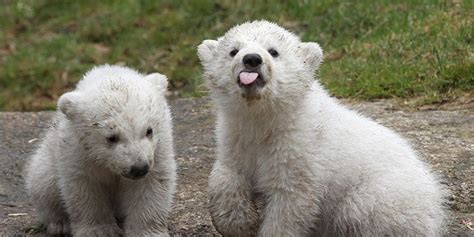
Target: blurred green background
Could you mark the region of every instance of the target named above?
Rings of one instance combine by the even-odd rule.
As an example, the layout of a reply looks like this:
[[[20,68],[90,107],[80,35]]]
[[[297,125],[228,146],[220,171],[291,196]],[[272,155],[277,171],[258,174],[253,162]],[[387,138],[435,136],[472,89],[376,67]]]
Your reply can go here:
[[[381,98],[395,98],[416,106],[431,104],[471,100],[474,92],[473,36],[474,0],[420,1],[333,1],[329,0],[311,1],[300,0],[286,1],[252,1],[230,0],[211,1],[201,0],[165,0],[161,1],[143,0],[102,1],[94,0],[59,1],[51,0],[0,0],[0,110],[33,110],[54,109],[57,98],[66,91],[72,89],[83,73],[90,69],[93,65],[106,63],[127,65],[144,72],[161,71],[171,79],[170,89],[182,96],[202,96],[206,94],[205,89],[201,84],[201,69],[196,53],[196,46],[204,39],[218,37],[235,24],[256,19],[266,19],[277,22],[300,35],[303,40],[319,42],[325,52],[325,60],[320,73],[322,83],[337,97],[371,100]]]

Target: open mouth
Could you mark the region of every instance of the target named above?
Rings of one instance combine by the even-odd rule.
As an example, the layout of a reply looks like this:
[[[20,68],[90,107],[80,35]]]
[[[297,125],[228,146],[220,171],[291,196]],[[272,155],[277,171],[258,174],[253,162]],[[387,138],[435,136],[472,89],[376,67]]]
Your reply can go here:
[[[237,82],[240,87],[246,88],[263,87],[265,84],[266,83],[262,75],[258,72],[252,71],[254,72],[242,71],[239,75],[238,80]]]

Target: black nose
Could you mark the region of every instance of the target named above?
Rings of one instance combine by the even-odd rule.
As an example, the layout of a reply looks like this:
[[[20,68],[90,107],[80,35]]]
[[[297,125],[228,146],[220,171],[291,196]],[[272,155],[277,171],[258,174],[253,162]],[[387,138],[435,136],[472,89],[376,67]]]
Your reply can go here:
[[[143,165],[133,165],[131,168],[130,173],[129,173],[132,178],[139,178],[144,176],[148,173],[149,169],[149,165],[147,164]]]
[[[262,63],[262,59],[260,55],[256,54],[248,54],[243,57],[243,61],[244,65],[251,68],[255,68],[261,65]]]

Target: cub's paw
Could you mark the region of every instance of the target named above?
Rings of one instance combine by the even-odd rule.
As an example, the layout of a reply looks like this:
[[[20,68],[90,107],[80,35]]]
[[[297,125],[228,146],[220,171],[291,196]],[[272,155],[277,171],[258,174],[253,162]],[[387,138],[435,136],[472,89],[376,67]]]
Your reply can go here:
[[[259,215],[256,209],[254,204],[249,202],[244,202],[232,209],[227,211],[219,210],[214,209],[211,213],[212,221],[218,232],[220,232],[224,236],[256,236],[259,224]]]
[[[56,236],[57,235],[66,235],[70,234],[70,227],[68,223],[60,222],[50,222],[46,227],[47,233],[50,235]]]
[[[101,224],[103,225],[84,226],[80,227],[75,233],[74,236],[83,237],[109,237],[107,236],[114,237],[119,237],[123,236],[122,230],[115,224],[111,224],[107,225]]]

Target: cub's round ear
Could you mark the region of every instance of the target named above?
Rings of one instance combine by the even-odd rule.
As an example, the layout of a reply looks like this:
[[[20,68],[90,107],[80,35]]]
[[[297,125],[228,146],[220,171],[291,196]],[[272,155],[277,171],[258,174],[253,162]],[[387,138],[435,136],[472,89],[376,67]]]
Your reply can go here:
[[[198,51],[198,56],[202,63],[206,64],[211,62],[212,59],[214,59],[217,53],[218,40],[205,40],[198,46],[197,53]]]
[[[164,93],[167,89],[168,85],[168,80],[166,76],[162,74],[158,73],[153,73],[146,76],[145,75],[145,80],[146,80],[152,84],[160,93]]]
[[[74,119],[80,114],[79,107],[80,104],[83,99],[81,93],[77,92],[69,92],[64,94],[60,97],[58,101],[57,106],[62,113],[68,118],[72,120],[73,119]]]
[[[318,43],[312,42],[304,42],[300,44],[299,48],[300,54],[302,57],[304,61],[304,63],[313,69],[318,69],[323,59],[323,52],[321,48]]]

